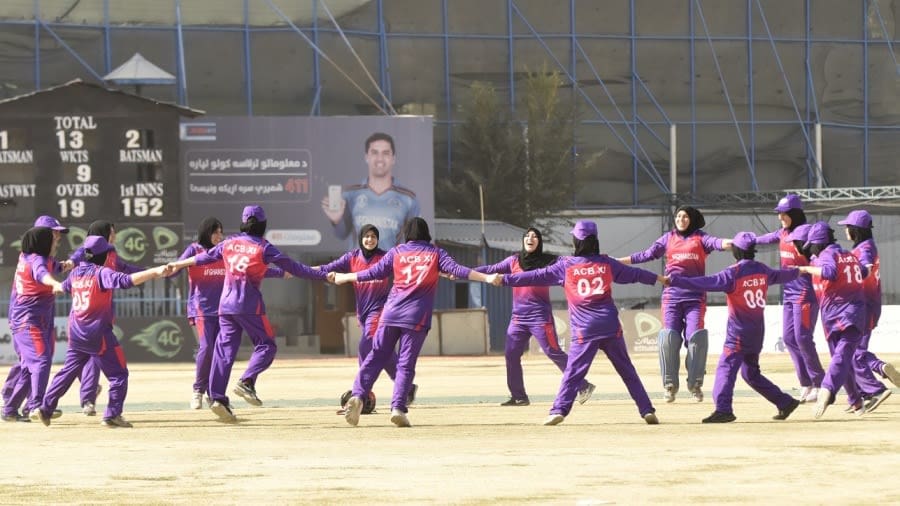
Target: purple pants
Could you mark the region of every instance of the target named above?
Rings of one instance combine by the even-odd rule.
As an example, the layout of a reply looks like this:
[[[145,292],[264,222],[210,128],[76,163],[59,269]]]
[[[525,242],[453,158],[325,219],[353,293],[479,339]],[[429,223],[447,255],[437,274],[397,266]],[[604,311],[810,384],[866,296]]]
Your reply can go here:
[[[513,399],[528,399],[524,383],[524,376],[521,358],[528,347],[531,336],[534,336],[544,353],[561,371],[565,371],[568,363],[568,355],[561,349],[555,327],[553,322],[529,324],[519,323],[513,318],[508,327],[505,348],[505,356],[508,388]],[[577,389],[582,390],[588,386],[587,380],[583,378]]]
[[[395,348],[399,350],[396,374],[391,404],[391,408],[407,412],[407,396],[415,377],[415,369],[418,357],[427,336],[427,330],[415,330],[394,326],[381,325],[375,335],[372,352],[368,355],[361,366],[355,379],[352,391],[354,396],[364,398],[372,388],[380,373],[394,353]]]
[[[215,343],[209,382],[209,393],[212,400],[228,405],[230,398],[225,394],[233,366],[237,356],[243,332],[247,333],[254,345],[254,349],[241,380],[255,385],[256,378],[272,364],[277,352],[277,347],[271,326],[266,315],[219,315],[219,322],[220,330]]]
[[[360,326],[362,330],[362,335],[358,347],[358,363],[360,367],[373,349],[374,339],[377,332],[380,316],[380,312],[368,314],[364,322],[360,322]],[[384,370],[392,380],[395,380],[397,371],[398,355],[394,352],[384,366]]]
[[[19,363],[11,369],[4,387],[4,394],[9,391],[8,397],[4,402],[3,415],[8,416],[15,415],[26,397],[25,410],[30,411],[40,406],[42,402],[48,385],[55,343],[53,327],[26,324],[13,332],[13,338],[16,350],[19,356]]]
[[[678,301],[670,301],[663,297],[662,306],[663,327],[672,330],[681,335],[685,343],[697,331],[705,328],[706,297],[704,293],[702,298],[698,300]]]
[[[95,358],[91,358],[85,364],[78,376],[80,380],[80,402],[82,407],[88,402],[96,404],[97,391],[100,379],[100,375],[101,369],[99,364],[99,360]]]
[[[854,373],[853,356],[861,337],[859,330],[855,327],[849,327],[842,330],[833,332],[828,338],[828,344],[832,359],[821,386],[836,394],[842,384],[848,396],[848,403],[852,406],[857,406],[863,401],[855,380]]]
[[[109,401],[104,414],[104,418],[113,418],[122,414],[127,393],[129,372],[123,351],[115,335],[111,333],[103,336],[104,344],[99,353],[90,353],[73,348],[70,343],[63,366],[55,376],[44,398],[40,409],[45,416],[49,416],[56,408],[59,400],[69,389],[84,366],[92,357],[96,357],[99,362],[100,369],[109,380]]]
[[[817,302],[794,302],[784,301],[783,308],[783,341],[793,362],[799,382],[802,387],[820,387],[825,375],[824,369],[820,361],[813,338],[813,333],[816,323],[819,310]]]
[[[559,391],[549,414],[560,414],[566,417],[571,410],[580,387],[587,374],[598,351],[602,349],[623,381],[641,416],[655,412],[650,399],[629,357],[625,341],[621,336],[588,340],[583,342],[573,341],[570,347],[567,366],[564,372]]]
[[[853,356],[855,380],[862,395],[866,396],[870,396],[879,394],[886,390],[886,386],[874,376],[873,371],[882,376],[882,368],[885,362],[881,360],[874,354],[868,350],[871,333],[871,329],[862,335],[860,342]]]
[[[209,393],[209,384],[213,352],[216,341],[220,328],[218,315],[211,315],[207,316],[198,316],[189,319],[192,326],[194,326],[198,345],[198,349],[195,362],[195,381],[193,385],[193,391],[198,392]]]
[[[750,387],[781,410],[788,407],[793,399],[789,394],[785,393],[768,379],[761,374],[759,363],[759,350],[751,352],[726,346],[721,354],[716,371],[716,375],[712,394],[714,399],[716,412],[733,413],[733,396],[737,373],[739,369],[742,377]]]

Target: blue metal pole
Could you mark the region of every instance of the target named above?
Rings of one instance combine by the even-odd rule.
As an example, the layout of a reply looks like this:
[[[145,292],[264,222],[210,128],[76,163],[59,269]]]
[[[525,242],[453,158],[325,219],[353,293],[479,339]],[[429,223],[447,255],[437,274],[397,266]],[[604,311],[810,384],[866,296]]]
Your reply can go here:
[[[111,73],[111,38],[109,0],[104,0],[103,7],[104,26],[103,30],[104,52],[104,75]]]
[[[317,116],[321,114],[321,87],[320,64],[320,56],[316,49],[318,46],[318,36],[319,32],[318,25],[318,4],[319,0],[310,0],[312,3],[312,31],[313,53],[313,84],[314,92],[313,103],[311,109],[311,114]]]
[[[176,18],[176,33],[177,51],[176,55],[178,66],[177,74],[178,90],[178,103],[181,105],[187,105],[186,78],[184,55],[184,48],[182,28],[181,5],[181,0],[175,0]]]
[[[383,7],[383,0],[377,0],[377,16],[379,40],[380,68],[380,77],[379,84],[385,95],[390,102],[393,102],[390,88],[389,63],[387,48],[387,40],[384,22]],[[388,111],[394,110],[390,103],[385,103],[383,98],[383,108]]]
[[[41,63],[40,54],[40,29],[41,25],[40,16],[40,7],[39,0],[34,0],[33,6],[34,12],[34,70],[34,90],[41,90],[41,76],[40,67]]]
[[[867,13],[868,1],[862,2],[862,25],[864,41],[863,48],[863,60],[862,64],[863,84],[863,104],[864,110],[863,114],[864,118],[863,127],[863,186],[868,186],[868,166],[869,158],[868,154],[869,142],[869,88],[868,84],[869,80],[868,66],[869,58],[869,42],[868,15]]]
[[[629,5],[629,33],[630,55],[630,70],[633,77],[636,73],[636,46],[635,5],[634,0],[630,0]],[[638,149],[638,128],[637,91],[636,80],[632,77],[631,81],[632,125],[633,130],[632,149],[635,153]],[[633,204],[637,205],[639,201],[639,195],[638,166],[636,156],[632,160],[633,191],[632,192]]]
[[[449,39],[448,4],[448,0],[441,0],[442,14],[442,18],[444,63],[445,112],[447,123],[447,171],[448,175],[452,173],[453,130],[452,121],[451,90],[450,70]]]
[[[694,1],[689,1],[690,47],[690,103],[691,125],[691,193],[696,192],[697,188],[696,176],[697,172],[697,134],[696,111],[696,90],[695,33],[695,28]]]
[[[510,108],[512,113],[515,114],[516,107],[515,102],[514,58],[514,52],[513,21],[513,13],[512,0],[507,0],[507,28],[508,60],[508,71],[509,93]]]
[[[249,0],[243,0],[244,25],[243,38],[244,62],[245,90],[245,97],[248,116],[253,116],[253,100],[252,81],[253,73],[252,66],[250,40],[251,34],[250,30],[249,7]]]
[[[748,97],[749,127],[749,146],[750,152],[749,154],[751,167],[754,173],[756,169],[755,162],[755,153],[756,149],[755,142],[754,80],[753,67],[753,45],[752,0],[747,0],[746,17],[747,15],[747,52],[748,60],[747,64],[748,80]]]
[[[805,0],[804,13],[805,21],[805,41],[806,85],[804,89],[806,112],[806,123],[803,128],[808,129],[812,123],[811,121],[810,98],[810,92],[812,88],[812,80],[811,69],[809,63],[811,52],[810,32],[811,26],[811,7],[810,0]],[[810,187],[816,176],[810,169],[816,162],[813,155],[810,151],[810,147],[804,144],[804,149],[806,153],[807,169],[807,187]],[[817,122],[821,118],[816,118]]]
[[[576,10],[575,0],[570,0],[569,4],[570,24],[570,33],[571,37],[570,44],[570,73],[573,78],[572,100],[575,101],[577,97],[575,87],[578,86],[577,81],[577,56],[576,47],[577,43]],[[576,130],[573,127],[573,134],[571,154],[572,158],[572,170],[571,177],[574,182],[576,177],[578,150]],[[573,207],[577,205],[577,192],[573,192],[571,199]]]

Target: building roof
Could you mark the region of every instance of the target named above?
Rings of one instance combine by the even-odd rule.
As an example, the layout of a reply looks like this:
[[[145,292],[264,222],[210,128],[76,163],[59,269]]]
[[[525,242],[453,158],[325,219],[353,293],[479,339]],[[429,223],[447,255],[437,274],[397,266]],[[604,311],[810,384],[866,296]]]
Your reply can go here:
[[[101,84],[74,79],[65,83],[58,85],[0,100],[0,106],[11,103],[31,98],[65,88],[78,86],[91,87],[145,102],[150,104],[171,107],[177,110],[182,114],[186,116],[195,117],[205,114],[205,111],[182,106],[174,103],[162,101],[144,97],[113,88],[109,88]]]
[[[481,237],[482,229],[480,220],[452,219],[445,219],[439,218],[435,220],[434,240],[438,242],[449,243],[473,247],[481,247]],[[498,221],[484,221],[484,234],[488,247],[511,252],[519,252],[522,248],[522,238],[526,229]],[[571,254],[571,247],[552,243],[545,235],[543,251],[559,255]]]
[[[160,68],[148,60],[139,53],[135,53],[132,57],[107,75],[102,78],[106,81],[112,82],[118,85],[168,85],[175,84],[176,80],[175,76]]]

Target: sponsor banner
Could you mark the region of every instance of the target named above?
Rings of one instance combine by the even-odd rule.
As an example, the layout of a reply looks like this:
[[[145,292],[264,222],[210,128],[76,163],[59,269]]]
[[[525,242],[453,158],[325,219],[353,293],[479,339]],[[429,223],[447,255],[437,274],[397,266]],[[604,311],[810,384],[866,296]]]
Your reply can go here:
[[[660,308],[648,310],[620,310],[619,317],[628,346],[629,353],[658,353],[657,337],[663,327]],[[883,306],[879,325],[873,332],[868,349],[874,353],[900,353],[900,340],[890,338],[900,331],[900,306]],[[762,353],[787,353],[782,338],[782,305],[772,305],[765,308],[766,333]],[[719,353],[724,346],[728,313],[727,306],[709,306],[706,313],[705,322],[709,335],[709,353]],[[567,310],[554,310],[554,319],[561,346],[567,349],[570,338]],[[821,355],[829,352],[820,321],[816,326],[814,334],[814,342]],[[533,352],[542,353],[538,345],[530,347]]]
[[[115,223],[116,231],[115,245],[118,254],[124,261],[141,266],[151,266],[177,260],[183,250],[182,243],[183,225],[179,223],[124,223]],[[28,227],[20,225],[0,225],[0,266],[15,266],[21,247],[21,237]],[[64,223],[70,230],[68,234],[64,234],[56,258],[63,259],[68,258],[83,242],[87,234],[89,223]]]
[[[193,330],[184,317],[161,318],[139,317],[117,318],[114,327],[114,332],[121,344],[128,362],[192,362],[196,342]],[[7,364],[15,363],[18,359],[13,347],[8,319],[4,318],[0,320],[0,363]],[[59,364],[64,361],[67,348],[67,318],[57,316],[54,320],[56,335],[56,345],[52,362]]]
[[[185,121],[180,126],[183,212],[189,231],[202,216],[217,216],[223,223],[227,234],[237,229],[243,206],[253,204],[265,207],[269,232],[265,237],[277,246],[301,247],[307,252],[338,253],[357,247],[359,228],[371,223],[380,229],[380,247],[387,249],[393,246],[406,217],[418,215],[434,223],[433,118],[417,116],[289,117],[221,117],[209,116],[196,121]],[[366,139],[375,132],[388,133],[394,140],[394,156],[367,155]],[[377,181],[389,175],[395,186],[382,189]],[[375,188],[368,186],[369,176],[376,178]]]

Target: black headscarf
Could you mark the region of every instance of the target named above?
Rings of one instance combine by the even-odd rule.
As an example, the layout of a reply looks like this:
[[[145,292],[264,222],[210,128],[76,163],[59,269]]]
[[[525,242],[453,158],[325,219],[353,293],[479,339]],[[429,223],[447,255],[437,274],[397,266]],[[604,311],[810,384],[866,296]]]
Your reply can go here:
[[[377,245],[371,250],[365,248],[363,244],[363,238],[369,231],[373,232],[376,237],[380,242],[380,234],[378,228],[371,224],[366,224],[361,227],[359,235],[359,247],[365,259],[368,260],[377,253],[383,251]]]
[[[793,231],[796,227],[807,223],[807,219],[805,214],[802,209],[792,208],[784,213],[791,219],[791,224],[788,228],[789,231]]]
[[[101,236],[108,241],[114,227],[114,223],[104,220],[96,220],[89,225],[88,232],[87,236],[96,235]]]
[[[598,238],[594,235],[589,235],[583,239],[579,239],[573,236],[573,241],[574,251],[573,256],[584,257],[592,255],[599,255],[599,243]]]
[[[220,220],[214,217],[208,217],[201,221],[198,230],[198,243],[208,250],[214,247],[211,237],[218,230],[222,229],[223,226]]]
[[[34,227],[24,233],[21,242],[21,252],[27,254],[33,253],[46,257],[50,256],[53,242],[53,234],[51,229],[47,227]]]
[[[255,216],[250,216],[245,223],[240,224],[240,231],[252,236],[262,238],[265,234],[267,226],[267,221],[258,221]]]
[[[525,271],[529,271],[544,267],[555,262],[557,256],[543,253],[543,241],[541,232],[537,228],[529,227],[523,235],[523,242],[528,233],[532,232],[537,236],[538,242],[536,249],[530,253],[525,250],[524,243],[518,259],[520,267]]]
[[[866,228],[849,225],[848,224],[847,228],[849,235],[854,247],[858,245],[862,242],[872,238],[873,237],[871,228]]]
[[[429,231],[427,223],[422,217],[413,217],[406,222],[403,229],[405,240],[406,242],[413,241],[423,241],[430,242],[432,238]]]
[[[679,212],[683,211],[688,215],[690,222],[688,228],[683,232],[678,230],[676,226],[675,231],[684,237],[688,237],[689,235],[705,226],[705,220],[701,212],[697,209],[691,206],[684,205],[677,208],[675,213],[676,217]]]

